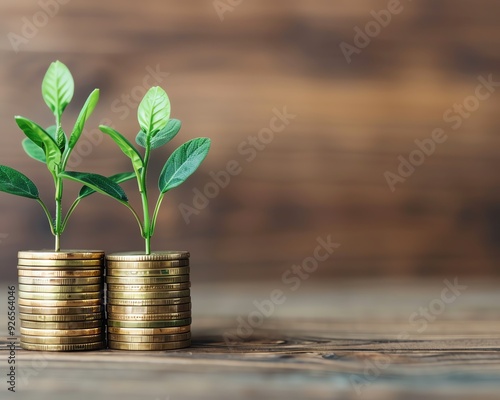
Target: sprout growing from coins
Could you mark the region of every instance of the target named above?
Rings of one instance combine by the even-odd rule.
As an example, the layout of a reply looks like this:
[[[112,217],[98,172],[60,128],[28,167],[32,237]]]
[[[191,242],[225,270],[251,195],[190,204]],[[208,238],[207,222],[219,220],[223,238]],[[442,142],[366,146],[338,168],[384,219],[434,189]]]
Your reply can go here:
[[[61,125],[61,118],[66,108],[73,98],[74,90],[74,80],[68,68],[59,61],[51,63],[44,77],[42,84],[42,97],[54,115],[56,124],[45,129],[30,119],[20,116],[15,117],[16,123],[26,136],[22,143],[23,148],[30,157],[45,164],[53,179],[55,190],[55,205],[54,216],[40,196],[37,186],[24,174],[10,167],[0,165],[0,191],[35,200],[40,204],[48,220],[51,231],[55,238],[55,251],[60,251],[60,238],[66,227],[70,216],[82,199],[97,191],[122,201],[127,201],[126,196],[118,183],[130,178],[128,174],[119,174],[109,178],[100,175],[89,173],[77,173],[85,185],[65,215],[62,204],[64,187],[63,182],[67,174],[75,174],[75,172],[67,172],[66,168],[72,152],[82,134],[85,124],[92,113],[99,100],[99,89],[92,91],[83,106],[68,138]]]
[[[131,161],[134,172],[119,174],[121,182],[136,177],[142,203],[143,220],[129,203],[125,195],[125,199],[112,196],[128,208],[133,214],[140,228],[141,234],[145,241],[145,254],[151,254],[151,238],[155,231],[160,206],[167,192],[183,183],[188,177],[194,173],[206,157],[209,151],[211,143],[210,138],[195,138],[183,144],[172,153],[166,162],[160,174],[158,182],[159,194],[152,215],[150,211],[147,181],[148,168],[152,150],[162,147],[172,140],[181,129],[181,122],[176,119],[170,119],[171,107],[167,94],[161,87],[152,87],[143,98],[138,108],[138,119],[140,130],[136,137],[136,143],[145,149],[144,156],[120,133],[108,126],[101,125],[100,128],[103,133],[111,137],[121,150]],[[61,176],[82,183],[97,191],[103,192],[80,173],[68,172]]]

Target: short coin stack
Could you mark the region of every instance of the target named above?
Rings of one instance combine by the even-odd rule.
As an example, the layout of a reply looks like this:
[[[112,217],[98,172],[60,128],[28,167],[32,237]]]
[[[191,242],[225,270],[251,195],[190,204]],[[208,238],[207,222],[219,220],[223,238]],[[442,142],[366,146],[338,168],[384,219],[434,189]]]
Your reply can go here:
[[[180,252],[159,252],[148,255],[133,253],[116,253],[107,257],[107,278],[108,347],[112,349],[123,350],[167,350],[178,349],[190,346],[191,342],[190,326],[191,322],[191,313],[189,252]]]
[[[76,351],[95,350],[105,348],[104,306],[103,297],[104,275],[104,253],[100,251],[63,251],[59,252],[39,251],[20,251],[18,255],[19,297],[19,311],[21,340],[20,344],[23,349],[45,351]]]

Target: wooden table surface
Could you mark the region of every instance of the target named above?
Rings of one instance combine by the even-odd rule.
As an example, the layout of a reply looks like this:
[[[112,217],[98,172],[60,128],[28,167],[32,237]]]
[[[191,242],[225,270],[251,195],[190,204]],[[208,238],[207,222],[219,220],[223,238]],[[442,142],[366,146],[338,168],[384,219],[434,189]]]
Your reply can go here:
[[[498,399],[500,391],[500,328],[499,313],[500,297],[499,282],[450,278],[436,279],[421,281],[344,281],[326,285],[310,280],[293,293],[278,283],[257,283],[214,285],[195,284],[193,288],[193,345],[189,349],[166,352],[142,352],[104,351],[81,353],[45,353],[17,350],[17,394],[8,393],[4,374],[7,369],[6,324],[5,305],[0,312],[2,343],[0,363],[2,373],[0,398],[49,400],[68,399],[146,399],[151,400],[208,399]],[[267,304],[273,290],[282,290],[281,303],[269,308],[266,317],[259,316],[256,304]],[[242,329],[241,322],[253,317],[253,327]],[[7,299],[5,283],[0,293],[2,305]]]

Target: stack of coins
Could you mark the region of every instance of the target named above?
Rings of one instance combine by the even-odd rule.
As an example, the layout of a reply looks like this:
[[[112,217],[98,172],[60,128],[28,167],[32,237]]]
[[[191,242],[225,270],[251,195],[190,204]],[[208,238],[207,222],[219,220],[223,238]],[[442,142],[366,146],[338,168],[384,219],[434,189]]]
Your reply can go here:
[[[107,305],[108,327],[108,345],[111,349],[124,350],[167,350],[178,349],[190,346],[191,342],[190,326],[191,322],[191,309],[189,263],[189,252],[161,252],[148,255],[140,255],[132,253],[119,253],[107,256]]]
[[[74,351],[95,350],[105,348],[104,303],[103,293],[104,285],[104,251],[63,251],[59,252],[39,251],[20,251],[18,255],[19,297],[19,311],[21,340],[20,344],[23,349],[45,351]]]

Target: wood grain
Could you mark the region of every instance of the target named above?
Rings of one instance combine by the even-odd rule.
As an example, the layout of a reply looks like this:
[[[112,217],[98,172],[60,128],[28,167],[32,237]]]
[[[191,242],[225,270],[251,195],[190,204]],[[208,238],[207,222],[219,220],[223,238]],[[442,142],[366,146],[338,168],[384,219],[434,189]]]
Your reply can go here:
[[[285,399],[401,399],[496,399],[500,388],[500,323],[492,304],[498,304],[498,281],[461,281],[470,285],[458,300],[447,305],[446,310],[420,332],[407,320],[410,313],[434,300],[442,288],[434,281],[405,282],[362,281],[338,282],[333,289],[318,284],[297,291],[268,318],[248,332],[238,334],[239,321],[251,315],[242,304],[253,299],[262,300],[261,294],[270,287],[254,288],[240,284],[214,286],[202,285],[193,290],[193,344],[189,349],[163,352],[128,352],[107,350],[81,353],[47,353],[16,350],[18,389],[16,395],[23,399],[35,396],[40,399],[104,399],[117,397],[124,399],[150,398],[155,399],[253,399],[262,398]],[[0,357],[6,359],[8,338],[0,338]],[[0,289],[1,299],[6,297],[5,289]]]
[[[41,186],[44,198],[51,199],[50,179],[40,165],[24,156],[19,142],[22,136],[11,117],[20,113],[47,125],[52,120],[40,97],[39,86],[47,65],[57,57],[69,65],[76,79],[76,97],[63,122],[70,127],[87,93],[99,86],[103,97],[83,139],[95,139],[100,143],[78,149],[85,154],[79,169],[108,174],[131,168],[109,140],[92,136],[96,126],[106,119],[132,139],[137,131],[135,112],[123,107],[123,96],[131,96],[133,105],[137,104],[144,78],[155,68],[169,75],[156,82],[167,89],[173,104],[173,115],[183,121],[183,140],[198,136],[211,136],[214,148],[200,171],[166,200],[154,241],[154,248],[189,248],[199,266],[199,279],[267,279],[309,255],[317,236],[331,234],[343,246],[324,276],[395,275],[418,276],[429,274],[463,273],[497,275],[500,258],[499,159],[498,93],[494,93],[455,131],[443,118],[444,111],[474,93],[480,75],[500,80],[498,45],[497,1],[487,0],[479,8],[474,1],[404,2],[404,10],[348,65],[339,48],[341,41],[352,43],[356,26],[362,27],[373,18],[369,13],[387,8],[387,1],[303,1],[271,2],[260,0],[243,2],[220,21],[211,2],[185,2],[149,0],[139,3],[75,1],[62,6],[56,16],[15,53],[6,35],[21,32],[24,17],[30,18],[41,9],[36,1],[4,2],[0,2],[0,162],[22,170]],[[96,197],[83,203],[70,223],[62,246],[69,248],[103,248],[109,252],[143,248],[133,217],[107,199]],[[53,246],[43,214],[29,202],[1,195],[0,200],[0,233],[7,235],[0,244],[0,269],[13,279],[16,251]],[[383,173],[397,170],[400,156],[407,158],[416,147],[415,140],[427,139],[438,126],[446,130],[449,138],[392,194]],[[230,159],[239,162],[243,171],[186,225],[178,208],[181,203],[193,205],[194,189],[202,190],[211,180],[209,173],[223,170]],[[284,107],[297,116],[284,131],[278,134],[250,163],[237,147],[268,125],[275,109]],[[165,153],[157,154],[152,168],[158,172],[169,152],[182,141],[179,137]],[[133,184],[125,186],[130,193],[136,189]],[[70,194],[78,189],[68,184]]]

